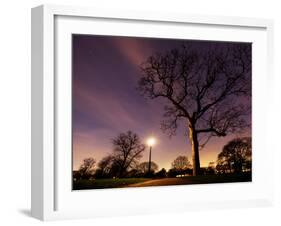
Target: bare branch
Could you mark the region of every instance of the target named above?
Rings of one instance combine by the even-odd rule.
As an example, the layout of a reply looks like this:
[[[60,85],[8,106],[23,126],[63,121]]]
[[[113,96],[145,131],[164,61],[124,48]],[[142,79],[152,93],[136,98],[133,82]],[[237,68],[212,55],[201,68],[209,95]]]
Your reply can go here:
[[[237,132],[249,126],[249,118],[251,103],[248,98],[251,96],[251,45],[241,43],[237,44],[233,43],[224,46],[218,49],[215,44],[207,49],[201,50],[185,45],[180,48],[174,49],[165,53],[158,53],[148,58],[141,66],[142,76],[139,81],[139,89],[142,94],[152,99],[162,98],[166,103],[164,110],[164,119],[160,127],[171,136],[175,134],[178,127],[178,123],[182,120],[187,125],[191,123],[197,134],[211,134],[209,139],[214,136],[225,136],[229,133]],[[204,142],[201,146],[205,146]]]

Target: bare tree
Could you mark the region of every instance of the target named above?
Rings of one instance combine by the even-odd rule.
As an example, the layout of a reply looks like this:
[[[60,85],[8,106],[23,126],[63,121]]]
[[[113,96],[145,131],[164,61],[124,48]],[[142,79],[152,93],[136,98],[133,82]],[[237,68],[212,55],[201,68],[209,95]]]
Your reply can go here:
[[[82,178],[86,179],[90,177],[92,175],[93,175],[95,164],[96,162],[94,158],[87,158],[83,160],[83,162],[80,167],[78,171],[81,177]]]
[[[144,174],[149,172],[149,162],[143,162],[139,164],[137,168],[138,168],[139,172],[140,170],[142,174],[143,172]],[[158,165],[154,162],[152,160],[151,165],[151,170],[152,172],[156,172],[158,169]]]
[[[157,99],[161,98],[165,101],[164,112],[164,119],[161,124],[163,130],[169,132],[170,136],[174,135],[180,122],[187,128],[192,149],[193,175],[198,175],[200,170],[199,149],[204,147],[212,136],[223,137],[230,133],[239,132],[246,127],[249,126],[248,119],[250,111],[251,81],[251,45],[246,43],[228,43],[219,47],[212,45],[205,48],[196,48],[183,44],[181,48],[174,49],[163,54],[159,53],[149,57],[141,66],[142,75],[139,81],[139,89],[143,95],[153,99]]]
[[[177,170],[184,170],[188,169],[192,167],[189,161],[187,156],[179,156],[172,162],[171,166],[173,166],[171,167]]]
[[[100,177],[104,177],[102,176],[107,175],[110,173],[112,166],[114,158],[112,155],[109,155],[104,157],[99,161],[98,166],[98,172]]]
[[[145,149],[145,145],[141,143],[139,136],[131,131],[127,131],[129,132],[119,134],[114,140],[113,138],[113,145],[114,147],[113,152],[114,164],[118,166],[119,168],[119,177],[123,177],[127,170],[133,166],[137,164],[137,162],[142,156],[142,154]]]
[[[218,156],[217,164],[217,168],[220,172],[224,173],[229,172],[240,173],[244,170],[245,171],[251,171],[252,161],[252,153],[251,138],[247,137],[243,137],[245,138],[240,138],[234,139],[229,142],[224,146],[222,151]]]

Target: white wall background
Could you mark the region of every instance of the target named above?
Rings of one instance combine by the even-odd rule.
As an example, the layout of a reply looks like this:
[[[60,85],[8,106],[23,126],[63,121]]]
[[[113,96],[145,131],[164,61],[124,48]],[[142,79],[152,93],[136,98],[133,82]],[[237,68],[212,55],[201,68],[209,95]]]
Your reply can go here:
[[[276,108],[268,110],[272,116],[270,120],[269,127],[272,132],[271,145],[275,150],[275,180],[276,202],[274,207],[264,208],[204,211],[197,211],[184,213],[125,217],[102,219],[50,222],[51,225],[158,225],[238,225],[252,225],[256,224],[267,225],[281,225],[280,215],[281,211],[281,172],[280,162],[281,158],[281,147],[279,147],[281,120],[281,70],[279,66],[281,62],[281,15],[278,0],[264,0],[260,1],[238,0],[227,1],[223,0],[183,0],[163,1],[165,0],[116,1],[80,0],[79,2],[74,0],[39,1],[33,0],[7,0],[1,2],[0,23],[0,79],[0,168],[0,225],[37,225],[43,223],[29,216],[30,200],[30,93],[30,8],[45,3],[88,6],[94,7],[97,5],[104,8],[131,9],[176,12],[196,14],[241,16],[252,17],[271,18],[275,20],[274,48],[275,52],[275,98]]]

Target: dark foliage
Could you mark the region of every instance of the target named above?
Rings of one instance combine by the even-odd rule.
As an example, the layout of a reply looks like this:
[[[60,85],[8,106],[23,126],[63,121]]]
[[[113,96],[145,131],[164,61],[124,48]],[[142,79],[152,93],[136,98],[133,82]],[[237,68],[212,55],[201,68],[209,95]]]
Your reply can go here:
[[[231,141],[224,146],[222,151],[218,156],[217,164],[216,169],[219,173],[241,173],[247,171],[251,171],[252,163],[252,150],[251,139],[250,137],[246,137],[244,138],[239,138],[231,140]]]
[[[131,131],[127,131],[129,132],[119,134],[116,138],[112,140],[113,144],[113,166],[112,168],[116,169],[118,172],[118,177],[125,177],[127,172],[131,169],[138,164],[138,160],[142,157],[142,153],[143,153],[145,149],[145,145],[141,143],[139,136]]]
[[[192,168],[192,166],[189,161],[187,156],[178,156],[172,163],[171,165],[172,167],[173,168],[180,171],[180,170],[184,170]]]
[[[93,177],[94,173],[94,169],[95,165],[96,162],[94,158],[87,158],[83,160],[83,162],[80,167],[77,173],[76,172],[76,176],[77,178],[86,179],[91,179],[89,178]]]
[[[165,168],[162,168],[161,170],[156,173],[155,172],[155,177],[158,178],[163,178],[167,177],[167,172]]]

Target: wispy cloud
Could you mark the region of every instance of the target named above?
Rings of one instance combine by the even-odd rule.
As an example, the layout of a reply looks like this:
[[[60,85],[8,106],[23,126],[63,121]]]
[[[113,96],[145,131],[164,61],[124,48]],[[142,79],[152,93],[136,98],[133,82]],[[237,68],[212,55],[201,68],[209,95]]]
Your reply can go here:
[[[116,48],[129,62],[135,66],[139,66],[149,55],[151,51],[150,52],[150,47],[148,43],[144,42],[140,42],[138,39],[134,38],[127,38],[121,37],[123,38],[117,38],[113,40],[113,43]]]
[[[78,110],[84,109],[84,113],[92,117],[97,118],[105,125],[112,128],[122,128],[125,124],[129,127],[136,127],[137,123],[131,116],[123,105],[122,101],[114,97],[114,93],[107,93],[95,91],[94,95],[89,91],[85,88],[79,88],[74,91],[75,101],[74,107]]]

